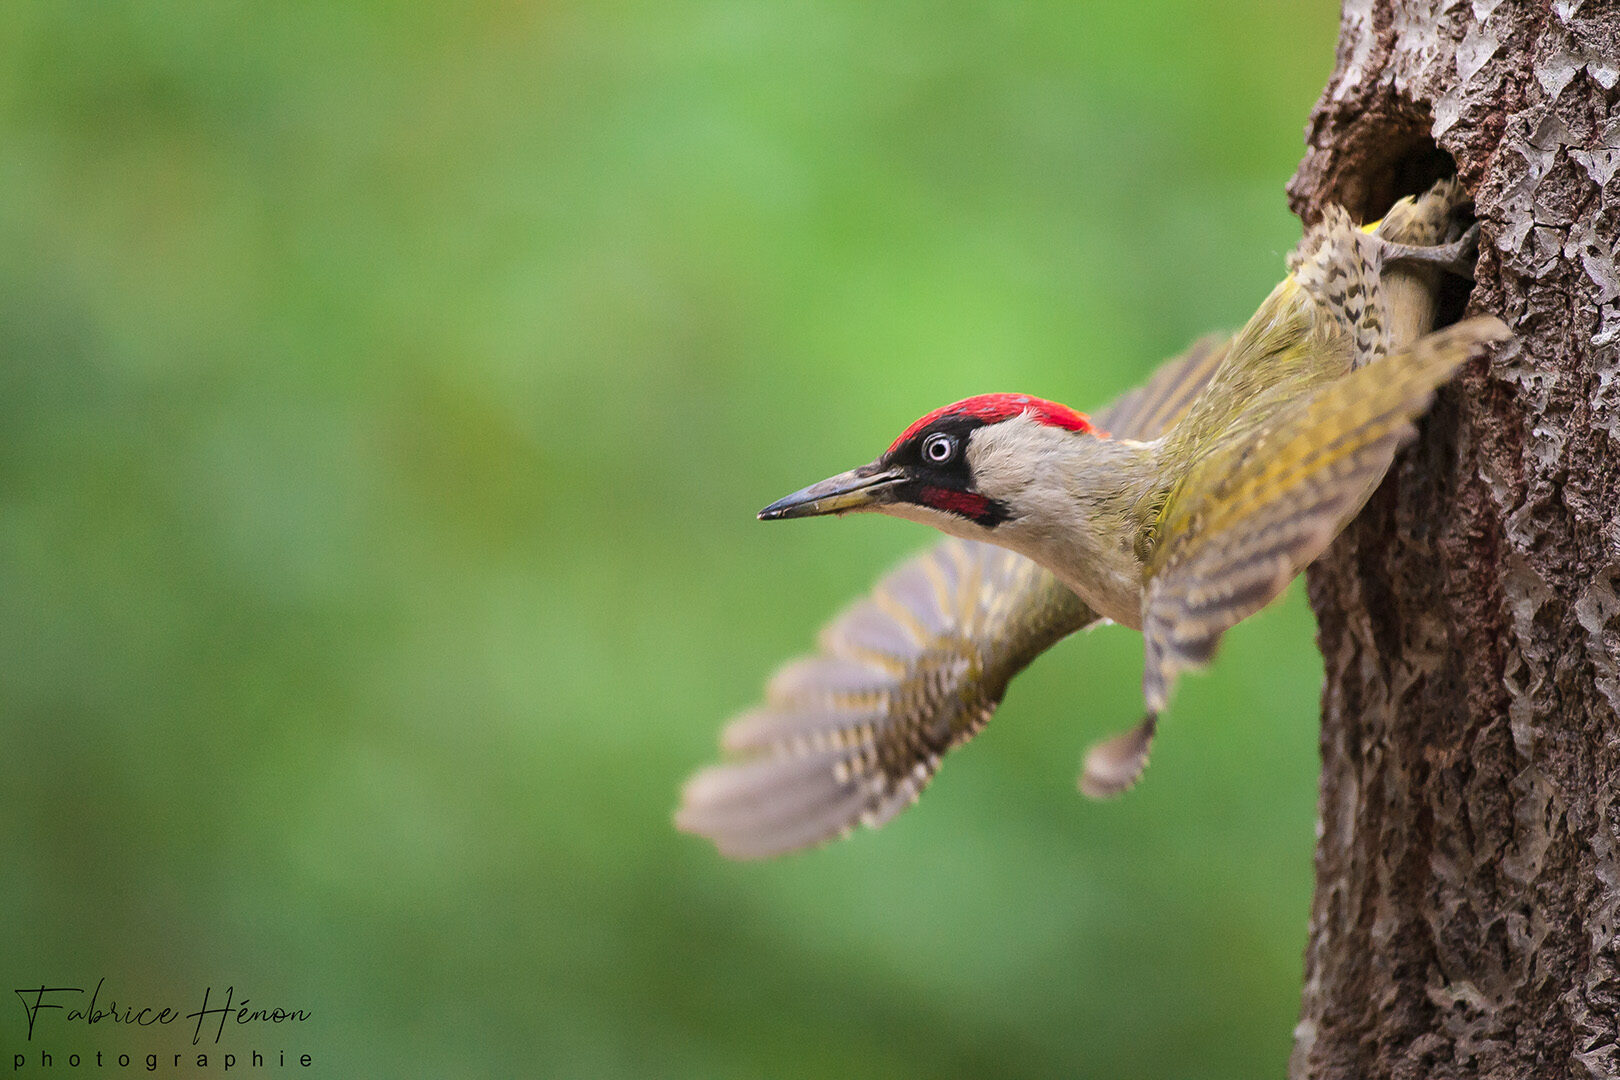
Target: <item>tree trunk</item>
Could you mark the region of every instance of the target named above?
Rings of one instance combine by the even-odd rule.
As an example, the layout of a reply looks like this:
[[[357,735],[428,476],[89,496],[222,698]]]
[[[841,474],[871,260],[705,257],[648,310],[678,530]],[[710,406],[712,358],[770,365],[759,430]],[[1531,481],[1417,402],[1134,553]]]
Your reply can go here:
[[[1594,0],[1345,0],[1336,69],[1308,125],[1309,151],[1289,189],[1296,211],[1310,222],[1332,201],[1367,220],[1454,168],[1474,195],[1484,235],[1470,308],[1498,313],[1518,335],[1490,361],[1473,364],[1445,392],[1364,513],[1308,574],[1325,667],[1316,884],[1292,1072],[1295,1078],[1620,1076],[1620,394],[1620,277],[1615,250],[1620,224],[1620,5]]]

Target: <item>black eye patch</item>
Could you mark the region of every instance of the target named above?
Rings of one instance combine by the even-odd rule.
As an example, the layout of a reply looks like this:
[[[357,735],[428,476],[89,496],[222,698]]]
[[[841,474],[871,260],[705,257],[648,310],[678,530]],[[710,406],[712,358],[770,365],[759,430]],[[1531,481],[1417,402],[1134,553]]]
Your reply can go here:
[[[970,433],[986,425],[983,420],[973,416],[951,415],[942,417],[895,447],[885,456],[890,464],[907,465],[926,470],[937,470],[966,475],[966,449]]]

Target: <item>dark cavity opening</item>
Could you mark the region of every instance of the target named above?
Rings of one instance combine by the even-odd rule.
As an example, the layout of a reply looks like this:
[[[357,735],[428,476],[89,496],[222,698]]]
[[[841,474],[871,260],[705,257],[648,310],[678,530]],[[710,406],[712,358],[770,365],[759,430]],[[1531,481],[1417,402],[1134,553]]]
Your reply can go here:
[[[1455,176],[1457,172],[1454,160],[1429,137],[1430,121],[1427,116],[1416,119],[1413,126],[1386,133],[1389,137],[1367,147],[1360,175],[1361,206],[1347,207],[1358,220],[1371,221],[1383,216],[1399,198],[1423,193],[1439,180]],[[1472,281],[1449,274],[1441,282],[1436,327],[1442,327],[1458,321],[1463,315],[1472,287]]]

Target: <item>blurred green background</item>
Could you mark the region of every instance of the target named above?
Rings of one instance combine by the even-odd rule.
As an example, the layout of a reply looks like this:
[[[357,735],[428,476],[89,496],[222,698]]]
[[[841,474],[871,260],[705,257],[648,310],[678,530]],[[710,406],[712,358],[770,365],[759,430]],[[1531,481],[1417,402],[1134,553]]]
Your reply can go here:
[[[1088,804],[1073,789],[1082,747],[1138,718],[1140,638],[1112,628],[1063,644],[1018,681],[989,732],[953,758],[921,804],[884,830],[772,864],[731,865],[668,821],[685,775],[714,757],[718,728],[840,606],[931,534],[881,517],[759,526],[752,513],[771,498],[869,458],[916,414],[977,391],[1020,390],[1094,409],[1202,331],[1239,324],[1277,278],[1298,230],[1281,193],[1332,58],[1337,12],[1325,0],[994,5],[836,0],[267,6],[12,3],[0,32],[0,726],[0,968],[11,987],[107,982],[114,998],[196,1007],[204,986],[314,1013],[304,1025],[228,1036],[219,1049],[310,1052],[321,1076],[812,1077],[1251,1077],[1282,1072],[1296,1011],[1310,883],[1319,666],[1301,593],[1230,634],[1215,671],[1184,682],[1144,785],[1117,803]],[[57,1051],[189,1049],[186,1036],[99,1030],[54,1036]],[[0,1050],[32,1052],[15,998],[0,1020]]]

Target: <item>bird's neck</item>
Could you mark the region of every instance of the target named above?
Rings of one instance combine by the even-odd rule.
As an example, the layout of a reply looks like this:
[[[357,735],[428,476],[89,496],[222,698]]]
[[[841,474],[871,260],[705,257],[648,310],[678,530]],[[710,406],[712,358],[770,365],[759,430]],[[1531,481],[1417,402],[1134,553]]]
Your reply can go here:
[[[994,541],[1026,555],[1053,573],[1102,616],[1139,630],[1144,567],[1138,554],[1138,538],[1162,501],[1163,483],[1154,444],[1123,439],[1069,436],[1053,441],[1018,500],[1019,516],[995,529]]]

